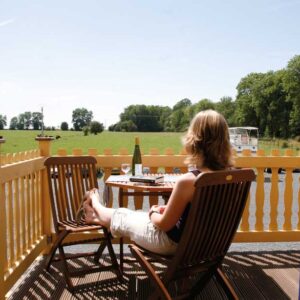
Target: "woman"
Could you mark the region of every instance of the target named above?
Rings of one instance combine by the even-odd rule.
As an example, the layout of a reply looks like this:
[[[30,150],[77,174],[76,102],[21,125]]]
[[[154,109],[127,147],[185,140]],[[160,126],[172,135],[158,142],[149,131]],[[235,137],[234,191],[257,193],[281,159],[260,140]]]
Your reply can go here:
[[[194,192],[194,186],[195,176],[202,172],[208,172],[226,169],[232,166],[231,148],[229,139],[228,126],[226,121],[222,115],[215,111],[211,110],[207,110],[198,113],[192,120],[187,133],[184,139],[184,145],[188,155],[186,163],[191,163],[197,166],[196,170],[185,174],[181,176],[176,183],[166,206],[161,206],[156,205],[152,206],[149,212],[135,211],[125,208],[114,209],[103,206],[100,202],[100,197],[96,189],[90,191],[89,198],[85,203],[86,219],[87,222],[100,224],[110,229],[114,237],[126,236],[130,237],[132,241],[148,250],[161,254],[173,254],[176,250],[177,245],[179,241],[187,218]]]

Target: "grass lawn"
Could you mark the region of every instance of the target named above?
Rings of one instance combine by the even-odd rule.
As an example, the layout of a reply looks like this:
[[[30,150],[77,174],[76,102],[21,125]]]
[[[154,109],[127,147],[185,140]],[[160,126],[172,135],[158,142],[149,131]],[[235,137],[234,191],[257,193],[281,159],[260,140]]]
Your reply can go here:
[[[179,153],[182,148],[181,139],[185,133],[176,133],[172,132],[162,133],[145,133],[137,132],[133,133],[121,132],[113,132],[105,131],[100,134],[84,136],[83,132],[69,131],[46,131],[45,135],[51,135],[55,137],[59,135],[62,138],[53,140],[51,149],[52,154],[56,154],[58,149],[62,148],[67,149],[67,153],[71,154],[73,148],[81,148],[86,155],[89,148],[96,148],[99,154],[103,153],[103,150],[107,148],[111,148],[114,154],[118,154],[120,148],[127,148],[130,154],[133,150],[134,146],[134,137],[139,136],[142,150],[145,154],[149,153],[149,148],[158,148],[161,154],[164,153],[165,148],[173,148],[175,153]],[[38,145],[34,138],[40,133],[40,131],[26,130],[0,130],[0,136],[4,137],[6,141],[4,144],[1,144],[1,153],[13,153],[36,149]],[[272,149],[280,149],[283,155],[285,147],[293,149],[295,154],[299,154],[300,144],[294,141],[287,141],[277,140],[267,141],[261,140],[259,143],[259,148],[264,149],[268,155]]]
[[[103,150],[107,148],[111,148],[114,154],[118,154],[120,148],[127,148],[130,154],[133,150],[134,146],[135,136],[139,136],[140,140],[141,148],[144,153],[149,153],[149,148],[158,148],[161,154],[165,149],[170,147],[173,148],[175,153],[179,153],[182,148],[181,139],[183,133],[134,133],[113,132],[105,131],[100,134],[84,136],[83,132],[69,131],[47,131],[44,133],[55,137],[58,135],[62,137],[59,139],[55,139],[52,143],[51,150],[52,154],[56,153],[58,149],[62,148],[67,149],[68,154],[71,154],[72,149],[77,148],[81,148],[86,155],[89,148],[96,148],[99,154],[103,153]],[[35,138],[41,131],[25,130],[0,130],[0,136],[4,137],[6,141],[1,146],[1,153],[13,153],[35,149],[39,146],[35,139]]]

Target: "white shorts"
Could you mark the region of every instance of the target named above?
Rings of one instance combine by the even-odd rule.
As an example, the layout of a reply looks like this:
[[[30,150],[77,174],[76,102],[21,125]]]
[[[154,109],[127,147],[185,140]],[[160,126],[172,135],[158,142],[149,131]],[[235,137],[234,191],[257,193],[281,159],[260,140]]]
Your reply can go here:
[[[169,238],[166,233],[155,226],[150,220],[147,212],[141,211],[136,211],[125,208],[119,208],[115,210],[112,216],[110,229],[113,236],[116,237],[128,237],[134,242],[144,248],[151,251],[159,254],[163,254],[167,255],[176,253],[177,244]]]

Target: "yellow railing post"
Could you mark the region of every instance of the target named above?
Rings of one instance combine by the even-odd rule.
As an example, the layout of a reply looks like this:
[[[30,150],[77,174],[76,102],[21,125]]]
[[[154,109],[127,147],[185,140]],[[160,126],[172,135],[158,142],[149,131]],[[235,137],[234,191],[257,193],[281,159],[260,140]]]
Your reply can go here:
[[[50,203],[49,192],[47,178],[46,170],[45,169],[42,171],[41,178],[41,195],[43,200],[42,203],[42,212],[41,210],[43,223],[42,224],[42,233],[48,236],[49,237],[51,237],[51,215],[50,210],[51,212]],[[51,141],[55,138],[51,137],[36,137],[35,140],[38,141],[39,145],[40,155],[45,157],[45,158],[50,156],[51,154]]]
[[[76,148],[74,149],[72,149],[72,155],[77,156],[82,156],[83,154],[83,153],[82,149]]]
[[[293,173],[293,168],[286,168],[286,179],[284,193],[284,220],[283,229],[286,230],[291,230],[292,228],[292,215],[293,195],[293,178],[292,171]],[[286,149],[285,154],[285,156],[293,156],[293,153],[291,149]]]
[[[0,181],[0,219],[3,225],[5,226],[0,226],[0,299],[5,299],[4,277],[4,269],[6,257],[6,228],[5,223],[6,225],[6,220],[5,211],[6,213],[4,198],[3,193],[2,184]],[[1,149],[1,144],[5,142],[4,138],[0,138],[0,151]],[[0,171],[1,169],[1,150],[0,152]]]
[[[272,168],[271,182],[270,199],[270,217],[269,230],[272,231],[277,231],[278,229],[278,225],[277,220],[278,212],[279,192],[278,184],[279,180],[279,178],[278,174],[279,168]],[[274,149],[271,151],[271,155],[277,157],[281,154],[280,153],[278,149]]]

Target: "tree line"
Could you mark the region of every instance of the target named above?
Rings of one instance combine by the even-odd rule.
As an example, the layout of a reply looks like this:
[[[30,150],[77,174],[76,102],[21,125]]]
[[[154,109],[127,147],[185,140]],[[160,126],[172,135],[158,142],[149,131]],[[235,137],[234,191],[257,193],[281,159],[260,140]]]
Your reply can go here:
[[[17,117],[13,117],[10,122],[9,129],[16,130],[22,130],[26,129],[27,130],[31,128],[35,130],[40,130],[42,126],[42,119],[43,117],[41,112],[31,112],[27,111],[18,115]],[[0,114],[0,129],[4,129],[4,128],[7,124],[7,117]]]
[[[237,94],[236,99],[229,97],[222,97],[219,101],[215,102],[209,99],[203,99],[193,104],[190,99],[186,98],[179,101],[171,108],[167,106],[141,105],[131,105],[125,108],[120,115],[120,121],[108,127],[109,131],[132,131],[151,132],[172,131],[177,132],[186,130],[192,117],[199,111],[207,109],[214,109],[222,113],[227,120],[229,126],[251,126],[258,127],[261,134],[267,137],[289,138],[290,137],[300,137],[300,55],[296,55],[290,60],[285,68],[277,71],[271,71],[264,73],[251,73],[241,79],[237,86]],[[93,113],[85,108],[76,108],[72,113],[73,130],[95,133],[102,132],[104,128],[103,124],[97,121],[93,120]],[[42,114],[38,112],[25,112],[17,117],[13,117],[10,122],[9,129],[41,129],[42,123]],[[0,114],[0,129],[3,129],[7,124],[6,116]],[[68,130],[69,127],[67,122],[61,122],[61,130]]]
[[[36,130],[41,130],[42,128],[46,130],[53,130],[57,129],[53,126],[45,126],[43,123],[43,114],[40,112],[31,112],[27,111],[18,115],[14,117],[10,120],[9,129],[12,130],[27,130],[31,129]],[[104,125],[101,123],[93,119],[93,113],[85,108],[76,108],[72,113],[72,120],[73,126],[72,130],[79,131],[84,131],[85,135],[89,132],[96,134],[102,132],[104,129]],[[7,124],[7,117],[0,114],[0,130],[4,129]],[[69,130],[69,125],[65,121],[61,123],[60,129],[64,131]]]
[[[191,119],[197,112],[207,109],[214,109],[222,113],[231,127],[236,126],[251,126],[258,127],[261,134],[266,137],[286,138],[293,137],[300,137],[300,55],[297,55],[289,61],[286,68],[276,71],[271,71],[264,73],[251,73],[241,79],[237,86],[237,95],[235,100],[230,97],[222,97],[219,101],[215,102],[209,99],[203,99],[193,104],[189,99],[185,98],[176,103],[173,108],[162,106],[130,105],[121,113],[119,122],[110,126],[108,130],[115,131],[185,131],[187,128]]]

